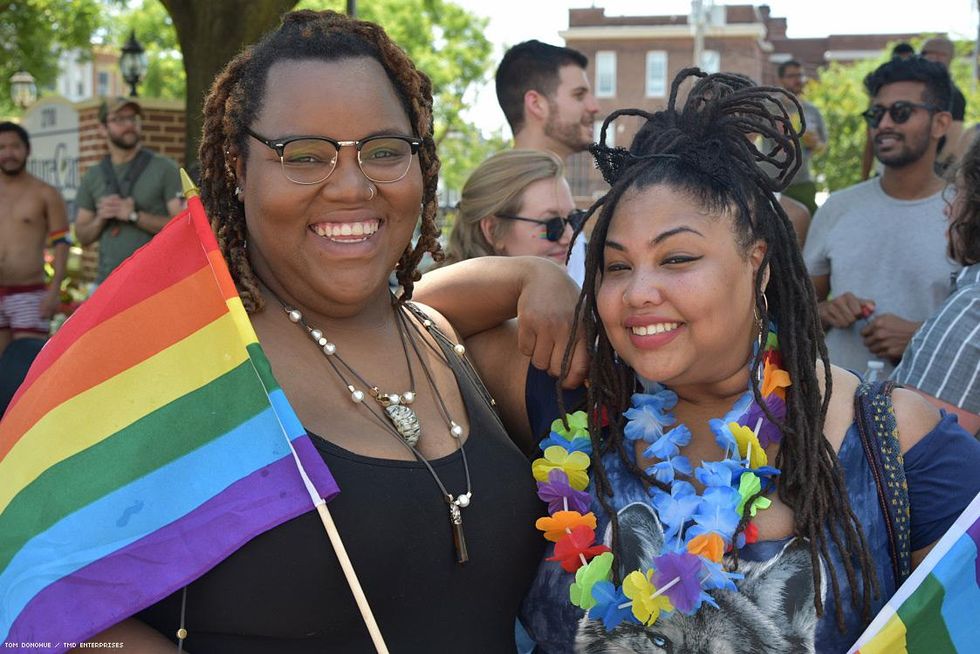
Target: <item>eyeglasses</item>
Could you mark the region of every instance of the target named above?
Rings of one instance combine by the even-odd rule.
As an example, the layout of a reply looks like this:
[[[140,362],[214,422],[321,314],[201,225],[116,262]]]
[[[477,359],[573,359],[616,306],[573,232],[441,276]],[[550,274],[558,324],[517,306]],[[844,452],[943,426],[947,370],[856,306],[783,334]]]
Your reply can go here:
[[[861,114],[867,122],[868,126],[875,129],[879,126],[881,121],[887,112],[893,122],[897,124],[901,124],[907,122],[916,109],[926,109],[931,113],[941,110],[937,106],[930,104],[917,103],[906,101],[898,101],[887,107],[876,105],[871,107]]]
[[[574,210],[565,217],[555,217],[548,219],[534,219],[513,215],[496,214],[496,217],[507,220],[515,220],[533,223],[545,226],[545,237],[548,241],[555,242],[559,241],[563,236],[566,224],[571,226],[574,231],[579,230],[584,223],[587,212],[582,210]]]
[[[305,185],[317,184],[327,179],[335,171],[340,147],[352,147],[356,148],[359,168],[368,179],[377,183],[388,183],[400,181],[409,171],[413,158],[421,144],[421,139],[402,136],[386,135],[374,136],[360,140],[338,141],[327,137],[311,136],[301,136],[276,140],[268,139],[246,128],[248,134],[277,153],[283,173],[287,179],[295,183]]]
[[[142,119],[139,114],[131,114],[133,115],[113,116],[107,119],[107,123],[118,124],[125,124],[140,125]]]

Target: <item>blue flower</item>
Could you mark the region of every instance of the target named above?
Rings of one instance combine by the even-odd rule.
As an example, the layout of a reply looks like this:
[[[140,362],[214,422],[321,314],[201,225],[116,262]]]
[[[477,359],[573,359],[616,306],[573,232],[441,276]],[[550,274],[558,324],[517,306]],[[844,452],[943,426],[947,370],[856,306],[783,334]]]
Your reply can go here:
[[[624,430],[625,437],[631,441],[642,440],[652,442],[658,439],[663,432],[663,428],[675,422],[674,417],[665,411],[676,404],[677,396],[672,391],[664,390],[654,395],[636,393],[631,397],[632,407],[625,412],[624,416],[628,421]]]
[[[658,458],[664,460],[679,455],[679,447],[684,447],[690,443],[692,437],[688,428],[682,424],[661,435],[657,440],[652,442],[648,448],[644,451],[644,456],[651,458]]]
[[[609,581],[599,581],[592,588],[592,595],[596,603],[589,611],[589,617],[593,619],[601,619],[604,627],[607,632],[614,630],[619,624],[625,620],[636,622],[629,604],[624,608],[619,608],[623,604],[627,604],[631,602],[621,590]]]
[[[742,469],[738,462],[730,459],[716,462],[703,462],[695,471],[695,477],[701,484],[707,487],[712,486],[732,487],[738,483],[733,484],[733,479],[736,479],[740,474]]]
[[[722,419],[713,418],[709,420],[709,426],[714,434],[715,438],[716,444],[728,454],[733,452],[738,453],[737,441],[728,426],[728,422]]]
[[[689,521],[702,500],[696,493],[693,486],[689,482],[677,481],[672,486],[670,494],[655,488],[652,492],[653,503],[665,528],[664,535],[665,543],[678,535],[687,521]]]
[[[690,475],[692,471],[691,465],[687,457],[683,456],[673,456],[667,460],[659,462],[647,468],[646,472],[654,477],[662,483],[669,484],[673,482],[675,478],[675,473],[679,473],[685,475]]]
[[[737,592],[738,590],[733,580],[744,578],[744,575],[737,573],[730,573],[725,571],[721,563],[717,563],[708,559],[702,558],[701,584],[703,589],[708,590],[719,589]],[[710,603],[714,604],[713,599]]]
[[[739,522],[739,518],[736,508],[741,498],[738,491],[730,487],[713,486],[706,489],[696,510],[692,517],[696,524],[689,529],[686,535],[690,538],[709,532],[715,532],[724,538],[726,545],[731,543],[731,538]]]
[[[566,449],[569,453],[579,451],[591,455],[592,449],[592,443],[590,438],[573,438],[571,441],[565,438],[557,432],[552,431],[547,438],[541,440],[539,446],[542,452],[551,446],[557,445]]]

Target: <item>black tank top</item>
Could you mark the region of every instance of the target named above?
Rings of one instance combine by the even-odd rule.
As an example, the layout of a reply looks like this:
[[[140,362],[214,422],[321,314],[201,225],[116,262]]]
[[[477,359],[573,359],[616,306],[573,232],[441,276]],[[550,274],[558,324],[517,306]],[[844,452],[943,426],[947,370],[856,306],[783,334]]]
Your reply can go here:
[[[355,454],[317,437],[312,438],[342,490],[329,506],[391,654],[407,652],[515,652],[514,621],[544,549],[533,523],[541,513],[528,461],[509,439],[472,369],[440,342],[453,369],[469,416],[470,434],[464,445],[472,479],[473,502],[462,512],[470,560],[463,565],[456,563],[447,506],[429,472],[417,461],[382,460]],[[317,513],[309,512],[255,538],[187,588],[185,649],[193,654],[301,654],[375,651]],[[181,599],[180,590],[136,616],[174,641],[178,629]],[[452,494],[467,488],[459,451],[429,462]]]

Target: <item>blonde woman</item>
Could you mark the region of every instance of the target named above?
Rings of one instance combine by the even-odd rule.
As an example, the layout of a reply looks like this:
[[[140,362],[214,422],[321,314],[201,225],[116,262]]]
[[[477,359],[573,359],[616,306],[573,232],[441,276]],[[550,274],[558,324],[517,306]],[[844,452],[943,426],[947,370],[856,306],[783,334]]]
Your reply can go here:
[[[482,256],[495,255],[513,256],[528,255],[549,258],[564,266],[573,232],[585,215],[575,208],[569,187],[563,176],[564,166],[556,155],[544,151],[516,149],[499,153],[485,160],[471,175],[464,186],[457,216],[450,236],[444,265]]]

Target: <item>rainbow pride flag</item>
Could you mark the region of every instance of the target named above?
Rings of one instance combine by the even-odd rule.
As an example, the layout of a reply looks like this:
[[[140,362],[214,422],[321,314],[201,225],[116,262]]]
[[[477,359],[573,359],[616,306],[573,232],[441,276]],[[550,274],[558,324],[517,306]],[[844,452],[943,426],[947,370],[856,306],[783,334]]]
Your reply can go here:
[[[963,513],[881,611],[848,654],[926,654],[971,653],[980,651],[980,493]]]
[[[278,386],[241,303],[198,198],[193,197],[188,208],[109,277],[42,350],[0,424],[0,649],[62,652],[190,583],[257,535],[314,508],[314,498],[331,499],[339,489]]]

